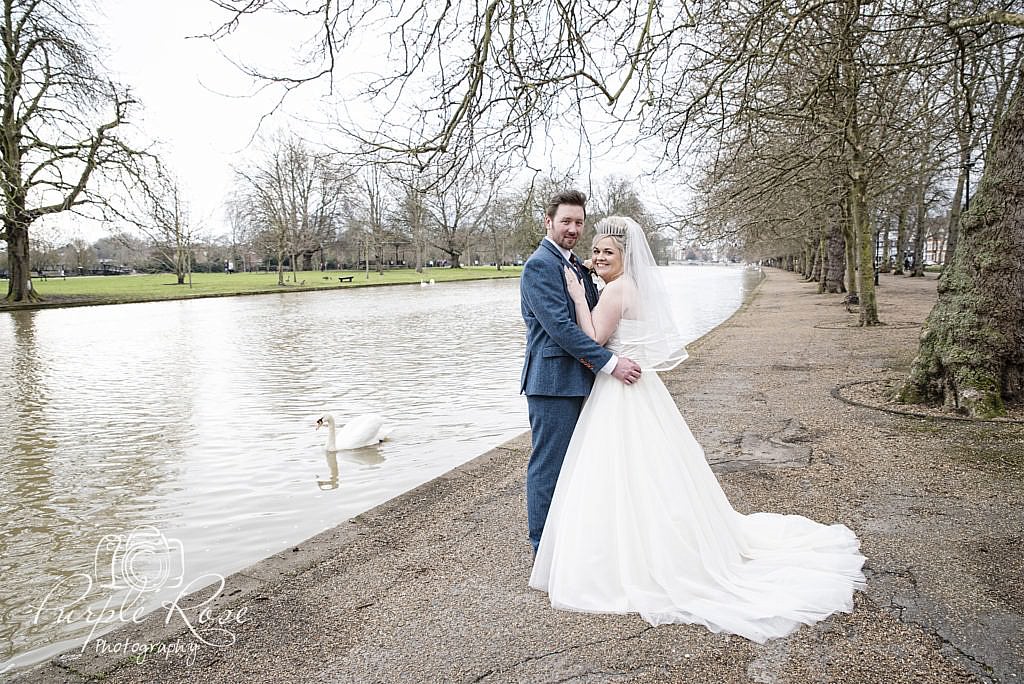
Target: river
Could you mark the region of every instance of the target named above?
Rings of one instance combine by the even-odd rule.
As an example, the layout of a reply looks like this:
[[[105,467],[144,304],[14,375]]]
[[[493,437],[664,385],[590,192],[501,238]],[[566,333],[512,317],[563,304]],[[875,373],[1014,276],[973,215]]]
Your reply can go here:
[[[192,579],[208,573],[229,574],[330,527],[441,474],[528,429],[525,399],[518,394],[524,339],[516,279],[73,308],[0,313],[0,395],[8,400],[0,426],[0,451],[7,467],[0,471],[0,670],[27,665],[84,642],[90,628],[80,608],[101,606],[127,585],[111,575],[161,567],[159,592],[146,589],[145,604],[152,607]],[[723,266],[681,266],[662,269],[676,296],[678,320],[694,340],[732,314],[760,277],[755,271]],[[325,433],[313,424],[326,411],[340,423],[365,412],[381,413],[393,429],[390,440],[377,447],[324,456]],[[77,610],[55,611],[78,598]]]

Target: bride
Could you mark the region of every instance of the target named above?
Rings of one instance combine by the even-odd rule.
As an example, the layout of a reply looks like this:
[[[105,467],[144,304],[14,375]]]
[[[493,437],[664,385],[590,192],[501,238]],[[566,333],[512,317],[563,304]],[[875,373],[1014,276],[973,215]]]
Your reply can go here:
[[[853,591],[864,586],[859,542],[851,530],[840,524],[826,526],[800,516],[768,513],[741,514],[734,511],[673,400],[655,371],[643,373],[637,383],[628,386],[600,372],[571,438],[532,571],[530,586],[548,593],[553,608],[602,613],[637,612],[651,624],[680,623],[702,624],[713,631],[737,634],[758,642],[785,635],[838,611],[851,612]],[[581,329],[599,343],[638,362],[645,371],[668,370],[686,358],[684,343],[673,321],[669,298],[641,227],[630,218],[612,217],[599,221],[593,248],[593,265],[606,284],[596,308],[590,312],[582,286],[568,272],[566,279]]]

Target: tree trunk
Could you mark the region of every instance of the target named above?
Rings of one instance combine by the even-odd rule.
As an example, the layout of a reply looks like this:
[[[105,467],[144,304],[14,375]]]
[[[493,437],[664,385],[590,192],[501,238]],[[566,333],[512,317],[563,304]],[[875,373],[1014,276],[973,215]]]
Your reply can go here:
[[[925,179],[922,177],[917,198],[915,216],[914,250],[913,255],[913,263],[910,275],[912,277],[924,277],[924,246],[926,239],[927,227],[926,223],[927,217],[927,213],[925,203],[925,196],[926,188]]]
[[[893,271],[895,275],[904,275],[904,263],[906,248],[907,216],[908,210],[906,201],[901,204],[898,217],[897,228],[897,243],[895,261]]]
[[[820,265],[819,277],[817,279],[818,285],[817,292],[820,294],[826,292],[826,286],[829,263],[828,255],[826,250],[828,235],[827,231],[822,230],[818,241],[816,253],[816,259]]]
[[[924,277],[924,248],[926,241],[926,234],[927,226],[923,219],[920,225],[916,227],[915,234],[915,245],[913,257],[913,262],[910,274],[911,277]]]
[[[820,238],[818,243],[812,246],[809,242],[805,244],[802,256],[802,269],[805,280],[821,282],[822,278],[823,262],[821,244]]]
[[[841,293],[846,291],[844,284],[844,276],[847,264],[846,255],[846,243],[841,225],[837,223],[833,223],[828,234],[826,266],[824,277],[824,292],[833,293]]]
[[[960,219],[964,193],[966,192],[966,183],[967,165],[969,161],[969,152],[961,152],[960,159],[960,169],[952,201],[947,232],[946,249],[943,264],[947,265],[951,264],[958,240]]]
[[[883,251],[880,266],[880,273],[888,273],[892,271],[891,258],[891,228],[888,215],[884,223],[883,234]]]
[[[498,271],[502,270],[502,263],[504,259],[503,240],[498,235],[496,231],[492,233],[494,238],[495,258],[495,263]]]
[[[848,294],[846,301],[856,303],[858,290],[856,279],[856,231],[850,213],[849,201],[843,201],[841,214],[842,220],[843,241],[845,248],[846,290]]]
[[[976,417],[988,418],[1005,414],[1005,401],[1020,401],[1024,395],[1024,77],[1019,81],[1007,112],[993,131],[983,177],[969,209],[961,218],[959,242],[951,262],[939,278],[938,301],[924,324],[918,355],[897,397],[905,403],[938,402]]]
[[[11,222],[6,226],[9,270],[9,281],[6,299],[9,302],[26,302],[37,301],[41,299],[33,289],[31,279],[30,248],[28,225],[15,222]]]
[[[859,322],[861,326],[871,326],[879,324],[874,284],[874,235],[869,224],[866,203],[867,183],[862,170],[855,166],[853,179],[850,188],[850,218],[857,238],[858,254],[858,292],[860,307],[860,315]]]
[[[186,252],[184,247],[180,240],[180,236],[178,236],[175,248],[175,268],[177,284],[180,285],[184,285],[186,276]]]

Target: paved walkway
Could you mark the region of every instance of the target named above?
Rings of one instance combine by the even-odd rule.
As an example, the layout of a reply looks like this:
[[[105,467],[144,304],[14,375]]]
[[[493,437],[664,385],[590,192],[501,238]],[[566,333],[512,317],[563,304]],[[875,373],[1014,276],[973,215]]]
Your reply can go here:
[[[106,636],[106,643],[164,643],[178,652],[150,654],[143,662],[95,653],[94,643],[83,655],[73,652],[16,677],[19,682],[247,682],[787,682],[899,682],[1024,681],[1024,602],[1022,593],[1024,429],[1021,425],[975,425],[899,416],[845,404],[830,395],[839,383],[897,374],[913,358],[918,327],[902,325],[863,330],[843,325],[857,319],[843,308],[840,295],[819,295],[796,275],[773,270],[747,307],[692,347],[690,360],[663,378],[717,470],[728,496],[739,511],[770,510],[847,523],[860,535],[868,562],[868,589],[857,595],[855,610],[763,646],[689,625],[652,628],[636,616],[584,615],[551,610],[544,595],[526,588],[530,567],[523,494],[528,442],[526,434],[394,500],[229,578],[213,611],[246,609],[241,624],[228,624],[233,645],[200,648],[177,616],[165,627],[163,610],[130,630]],[[934,301],[936,281],[882,276],[881,319],[894,323],[921,323]]]

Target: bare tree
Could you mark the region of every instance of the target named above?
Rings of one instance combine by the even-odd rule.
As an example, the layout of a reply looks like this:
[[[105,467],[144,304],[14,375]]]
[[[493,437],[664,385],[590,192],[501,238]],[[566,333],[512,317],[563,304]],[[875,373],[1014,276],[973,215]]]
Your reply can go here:
[[[500,271],[508,260],[508,253],[514,241],[519,222],[522,220],[524,207],[520,198],[511,193],[502,193],[491,204],[490,210],[485,222],[485,232],[493,254],[496,268]]]
[[[235,168],[239,198],[245,198],[250,225],[267,234],[261,242],[272,245],[277,257],[278,285],[285,285],[283,265],[285,256],[289,257],[295,281],[299,258],[306,260],[305,267],[309,268],[312,255],[320,252],[336,231],[349,195],[351,176],[337,162],[332,153],[313,150],[308,144],[293,134],[281,134],[269,140],[256,160]]]
[[[350,227],[355,229],[361,236],[361,240],[366,246],[367,270],[369,266],[370,254],[374,256],[379,274],[383,274],[383,267],[385,246],[389,239],[394,240],[395,232],[389,224],[393,213],[391,209],[392,198],[388,180],[380,165],[369,165],[361,170],[358,176],[357,184],[358,188],[347,208],[347,221]]]
[[[462,268],[461,258],[476,237],[483,231],[492,202],[496,199],[498,189],[502,183],[502,173],[493,169],[478,166],[472,174],[465,174],[447,184],[434,184],[426,199],[426,207],[430,217],[428,232],[431,239],[431,244],[449,256],[451,268]]]
[[[147,236],[165,263],[176,274],[176,284],[183,285],[187,280],[190,287],[193,261],[192,250],[197,238],[195,228],[191,222],[188,207],[178,182],[164,170],[158,170],[157,175],[142,185],[143,193],[143,215],[134,221],[136,227]]]
[[[948,235],[945,263],[949,265],[956,248],[960,215],[965,200],[970,194],[970,174],[974,165],[973,160],[984,153],[984,146],[994,121],[1005,107],[1008,91],[1024,59],[1024,45],[1019,43],[1010,50],[992,50],[986,46],[999,42],[1007,28],[996,24],[985,24],[951,32],[957,48],[955,59],[949,65],[950,73],[948,77],[952,127],[955,133],[956,155],[955,161],[956,183],[950,205],[950,212],[947,231]]]
[[[397,206],[392,212],[393,222],[412,244],[414,252],[414,267],[417,273],[422,273],[424,268],[425,254],[428,243],[429,214],[426,204],[426,194],[419,184],[425,181],[418,174],[405,169],[391,176],[398,190]]]
[[[231,13],[220,34],[232,30],[248,12],[278,11],[313,16],[322,28],[308,74],[267,76],[284,90],[332,74],[351,37],[369,25],[392,38],[391,64],[363,92],[383,107],[383,125],[352,134],[369,149],[425,167],[459,151],[487,145],[496,151],[526,153],[537,131],[551,132],[566,121],[583,127],[589,107],[601,107],[614,121],[633,124],[665,144],[665,165],[683,167],[695,152],[716,170],[706,186],[718,200],[704,215],[744,240],[749,255],[758,254],[811,275],[822,262],[820,217],[838,217],[844,232],[848,294],[859,296],[861,326],[880,324],[874,276],[879,202],[904,190],[907,212],[920,207],[920,182],[942,183],[971,165],[963,163],[964,149],[987,137],[970,126],[959,128],[951,122],[975,111],[964,104],[969,97],[979,109],[996,112],[1000,89],[972,79],[970,89],[953,78],[974,55],[1004,67],[1006,93],[1013,93],[1020,78],[1017,58],[999,59],[1015,43],[1024,15],[1008,12],[1013,4],[982,12],[980,0],[953,0],[940,8],[922,0],[828,0],[811,3],[667,3],[639,0],[609,2],[489,2],[472,8],[458,3],[372,3],[367,0],[317,0],[301,9],[270,1],[212,0]],[[985,241],[961,237],[952,259],[965,249],[961,268],[980,267],[994,258]],[[945,139],[919,135],[925,106],[938,109],[938,119],[950,122]],[[983,40],[956,40],[963,32],[996,23],[1013,29]],[[1008,264],[1003,280],[1014,285],[1024,278],[1024,259]],[[995,333],[1020,345],[1019,328],[1001,318]],[[1015,217],[1021,199],[1004,192],[1003,216]],[[993,381],[1005,394],[1016,392],[1012,372]],[[981,339],[969,336],[970,355],[986,356]],[[761,173],[741,175],[743,160],[753,160]],[[982,297],[976,316],[994,315],[983,308],[997,304]],[[983,221],[995,226],[997,212],[990,203]],[[939,89],[943,98],[921,98],[929,89]],[[974,96],[986,89],[995,94],[984,102]],[[1024,293],[1010,289],[1010,301],[1024,300]],[[1013,124],[1002,127],[1001,140],[1015,129]]]
[[[123,179],[134,169],[140,154],[118,137],[133,102],[126,90],[102,76],[87,27],[75,4],[61,0],[4,0],[1,11],[3,105],[0,109],[0,173],[2,177],[3,233],[11,263],[7,301],[38,300],[30,285],[29,229],[39,217],[74,209],[101,208],[108,203],[100,188]]]
[[[237,29],[249,13],[286,14],[291,20],[308,20],[316,33],[297,69],[271,72],[248,66],[247,73],[279,91],[282,96],[310,81],[340,77],[349,51],[367,29],[387,38],[387,68],[344,97],[374,102],[382,116],[369,123],[345,119],[338,127],[355,147],[378,160],[430,171],[445,182],[465,172],[476,151],[487,149],[494,158],[514,153],[525,158],[538,130],[583,123],[588,102],[606,110],[637,108],[647,94],[639,83],[651,70],[651,58],[674,57],[677,27],[692,20],[686,8],[662,9],[652,0],[566,5],[560,2],[489,2],[474,8],[457,3],[377,3],[370,0],[316,0],[301,7],[263,0],[210,0],[227,12],[223,25],[209,35],[217,40]]]

